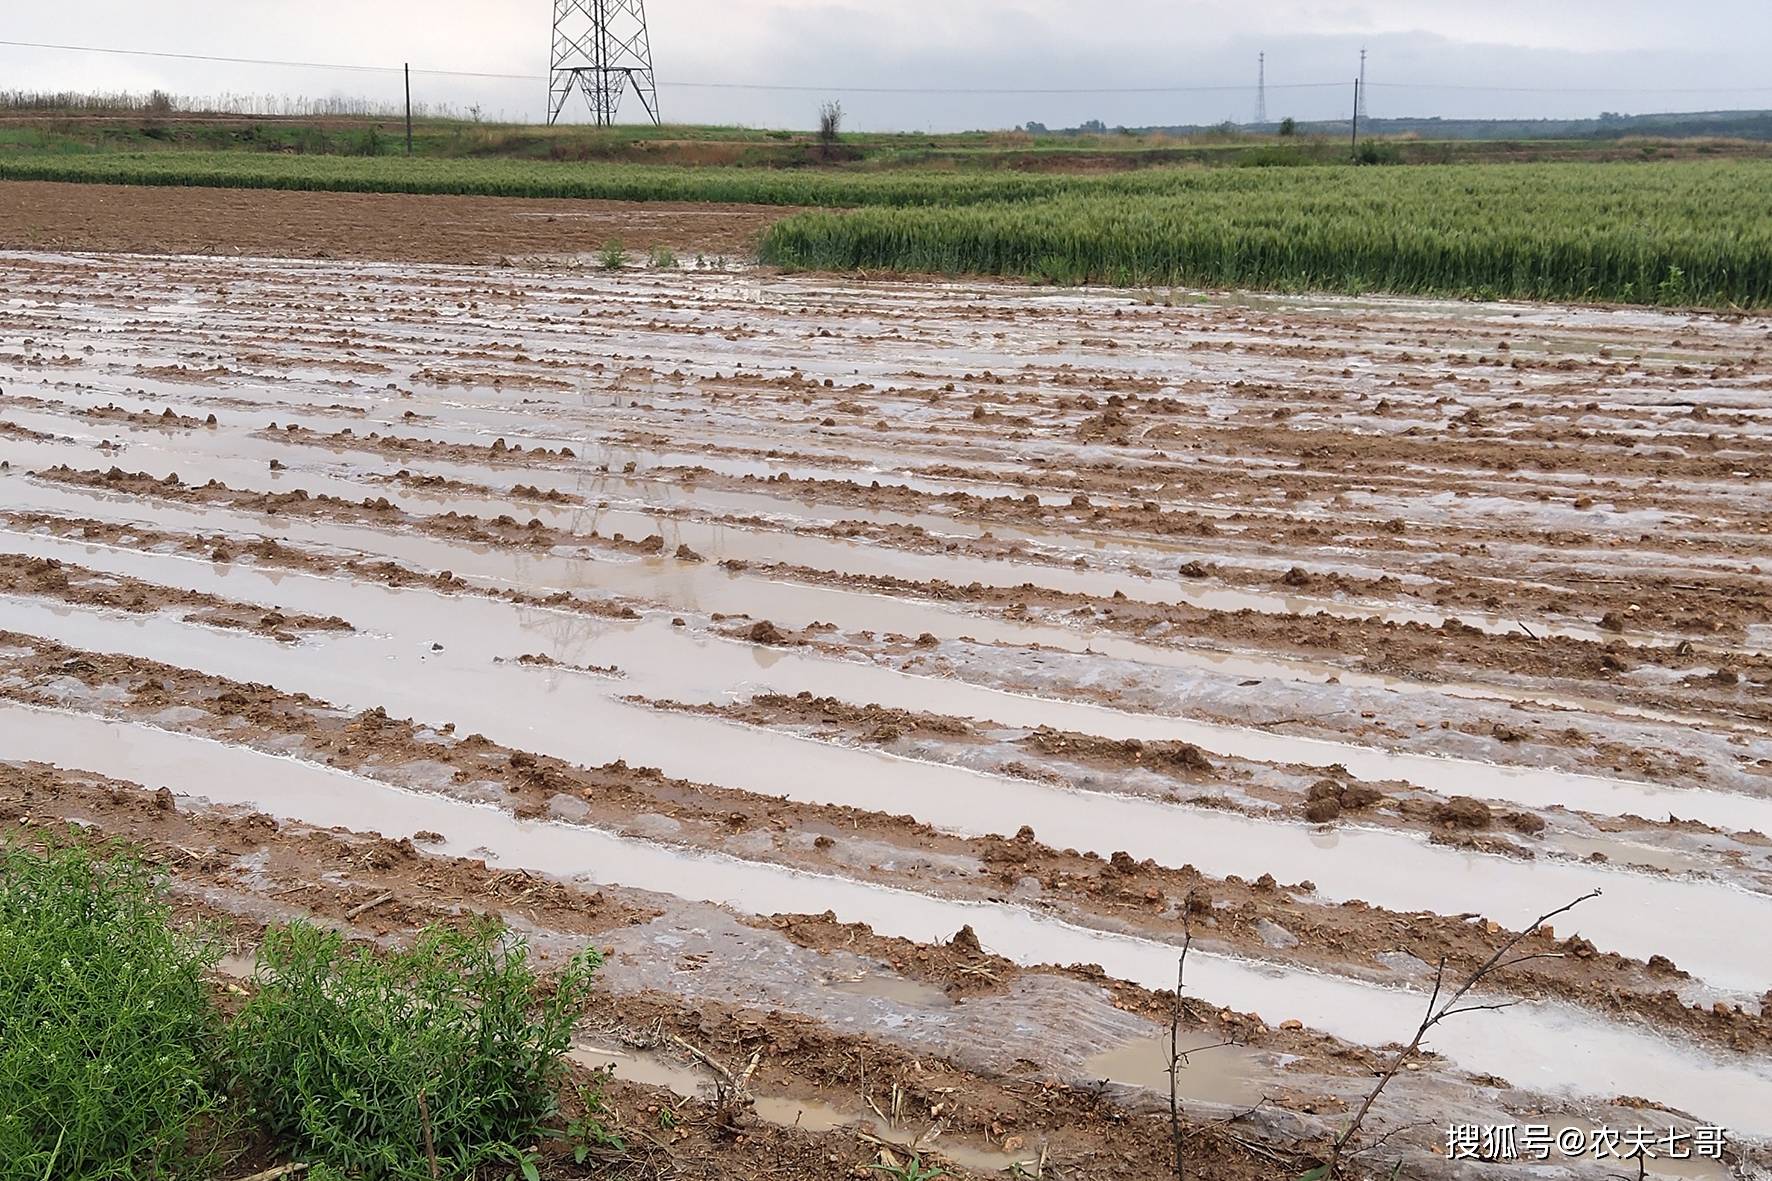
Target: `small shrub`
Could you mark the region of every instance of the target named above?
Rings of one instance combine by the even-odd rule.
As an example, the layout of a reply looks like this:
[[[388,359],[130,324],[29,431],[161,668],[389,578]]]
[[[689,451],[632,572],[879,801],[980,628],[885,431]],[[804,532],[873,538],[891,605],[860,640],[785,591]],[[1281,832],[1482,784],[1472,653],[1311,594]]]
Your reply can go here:
[[[623,269],[627,265],[628,259],[627,251],[620,240],[611,240],[605,244],[599,256],[599,263],[604,269],[613,270]]]
[[[668,246],[657,245],[652,248],[650,255],[650,265],[656,269],[676,269],[678,264],[675,255]]]
[[[38,1181],[50,1177],[101,1181],[198,1175],[203,1169],[224,1108],[218,1057],[221,1035],[202,977],[220,956],[218,947],[173,931],[159,885],[149,871],[127,856],[100,856],[74,846],[44,854],[0,845],[0,1181]]]
[[[1355,162],[1364,165],[1377,165],[1396,164],[1401,162],[1401,153],[1395,144],[1372,140],[1362,140],[1355,151]]]
[[[349,136],[346,142],[346,151],[352,155],[370,157],[382,155],[384,143],[379,127],[371,126]]]
[[[466,1180],[481,1167],[527,1159],[546,1119],[555,1113],[572,1028],[586,1001],[597,957],[589,952],[568,964],[550,998],[539,1002],[525,946],[488,919],[465,931],[428,929],[411,951],[382,955],[346,948],[340,935],[300,923],[271,931],[260,952],[256,991],[228,1032],[242,1094],[266,1133],[321,1163],[362,1181],[428,1181],[427,1134],[442,1176]]]
[[[841,102],[831,101],[821,105],[819,115],[818,138],[820,142],[828,147],[836,144],[840,138],[844,117],[844,112]]]
[[[1294,137],[1297,132],[1297,124],[1295,118],[1291,117],[1286,117],[1280,123],[1278,129],[1278,135],[1282,137]]]

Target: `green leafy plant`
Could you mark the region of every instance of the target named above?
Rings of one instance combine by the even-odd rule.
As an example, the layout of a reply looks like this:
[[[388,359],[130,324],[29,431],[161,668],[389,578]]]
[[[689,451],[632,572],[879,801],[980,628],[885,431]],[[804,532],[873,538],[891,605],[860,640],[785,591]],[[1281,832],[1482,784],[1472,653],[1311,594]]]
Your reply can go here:
[[[539,1159],[535,1151],[504,1146],[498,1154],[511,1161],[517,1166],[516,1170],[505,1175],[505,1181],[516,1181],[519,1176],[525,1181],[540,1181]]]
[[[467,1179],[485,1164],[522,1162],[556,1108],[572,1027],[588,999],[591,976],[600,959],[592,952],[574,959],[558,977],[552,995],[541,1001],[524,945],[488,919],[465,930],[427,929],[410,951],[382,955],[346,947],[339,935],[300,923],[270,931],[261,950],[254,994],[228,1032],[241,1092],[265,1132],[316,1160],[364,1181],[429,1181],[433,1155],[440,1176]]]
[[[622,1137],[606,1124],[607,1109],[599,1090],[590,1086],[580,1086],[579,1095],[582,1112],[568,1120],[563,1130],[548,1132],[549,1137],[561,1141],[571,1154],[575,1163],[583,1164],[594,1155],[605,1153],[618,1155],[625,1152],[626,1144]]]
[[[654,269],[676,269],[678,264],[675,255],[668,246],[656,245],[651,249],[649,262]]]
[[[599,255],[599,263],[604,269],[617,270],[624,268],[628,262],[628,253],[620,240],[613,239],[605,244]]]
[[[1685,303],[1689,301],[1685,272],[1678,266],[1669,266],[1666,276],[1657,286],[1657,300],[1663,304],[1676,305]]]
[[[38,1181],[52,1177],[97,1181],[194,1176],[205,1171],[225,1110],[219,1067],[220,1028],[202,977],[220,957],[218,946],[175,932],[156,877],[136,860],[115,851],[97,853],[72,845],[43,854],[0,844],[0,1181]]]

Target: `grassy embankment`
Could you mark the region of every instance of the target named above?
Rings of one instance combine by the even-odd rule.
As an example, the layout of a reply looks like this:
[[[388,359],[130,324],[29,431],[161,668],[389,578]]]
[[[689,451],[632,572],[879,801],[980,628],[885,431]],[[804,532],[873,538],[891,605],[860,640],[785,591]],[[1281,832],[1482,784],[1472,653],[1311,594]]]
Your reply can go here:
[[[696,125],[594,127],[483,123],[460,118],[421,117],[414,124],[413,151],[418,157],[781,168],[1115,171],[1167,166],[1230,166],[1340,162],[1349,154],[1345,133],[1282,136],[1229,127],[1180,135],[1159,131],[1058,132],[980,131],[955,133],[849,132],[828,146],[808,132]],[[103,104],[59,108],[53,105],[8,106],[0,93],[0,149],[64,155],[121,152],[229,151],[317,155],[402,156],[406,153],[404,120],[387,111],[323,116],[267,116],[220,112],[109,109]],[[1404,164],[1747,157],[1772,158],[1772,142],[1698,137],[1449,139],[1407,135],[1377,141],[1386,160]]]

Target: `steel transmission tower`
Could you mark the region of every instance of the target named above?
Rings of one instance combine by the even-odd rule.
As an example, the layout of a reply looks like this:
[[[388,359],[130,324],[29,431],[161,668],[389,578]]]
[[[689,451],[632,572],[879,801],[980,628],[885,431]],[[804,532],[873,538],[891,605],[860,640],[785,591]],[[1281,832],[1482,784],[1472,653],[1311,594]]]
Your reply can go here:
[[[661,122],[646,19],[644,0],[555,0],[551,60],[548,123],[555,124],[575,89],[583,91],[597,126],[612,126],[629,82],[655,124]]]
[[[1360,85],[1360,97],[1358,107],[1358,116],[1363,121],[1368,118],[1367,102],[1368,86],[1366,75],[1367,50],[1363,47],[1360,54],[1360,71],[1359,75]]]
[[[1265,52],[1258,54],[1258,94],[1255,121],[1257,125],[1264,125],[1267,121],[1267,108],[1265,82]]]

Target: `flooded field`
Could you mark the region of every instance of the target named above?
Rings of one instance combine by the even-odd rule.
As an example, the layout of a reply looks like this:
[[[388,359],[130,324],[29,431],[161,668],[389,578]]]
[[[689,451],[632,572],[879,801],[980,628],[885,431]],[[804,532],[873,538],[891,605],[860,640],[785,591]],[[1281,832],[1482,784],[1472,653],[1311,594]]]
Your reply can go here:
[[[243,972],[264,924],[302,913],[384,942],[461,911],[501,913],[550,956],[606,947],[602,1009],[573,1056],[651,1103],[705,1094],[756,1054],[754,1136],[790,1139],[839,1177],[884,1150],[942,1159],[950,1174],[1131,1178],[1167,1174],[1169,994],[1188,937],[1182,1033],[1181,1097],[1217,1176],[1258,1177],[1336,1136],[1420,1018],[1438,969],[1460,981],[1537,916],[1599,891],[1531,938],[1388,1088],[1366,1123],[1364,1167],[1385,1176],[1513,1176],[1521,1166],[1444,1160],[1448,1124],[1729,1130],[1726,1159],[1649,1161],[1650,1176],[1764,1176],[1772,1134],[1772,482],[1772,332],[1764,319],[1487,304],[1138,295],[771,275],[705,267],[608,273],[560,259],[502,266],[7,253],[0,359],[0,821],[85,825],[154,849],[190,911],[230,924]],[[1531,1162],[1539,1177],[1636,1175],[1602,1152]]]

